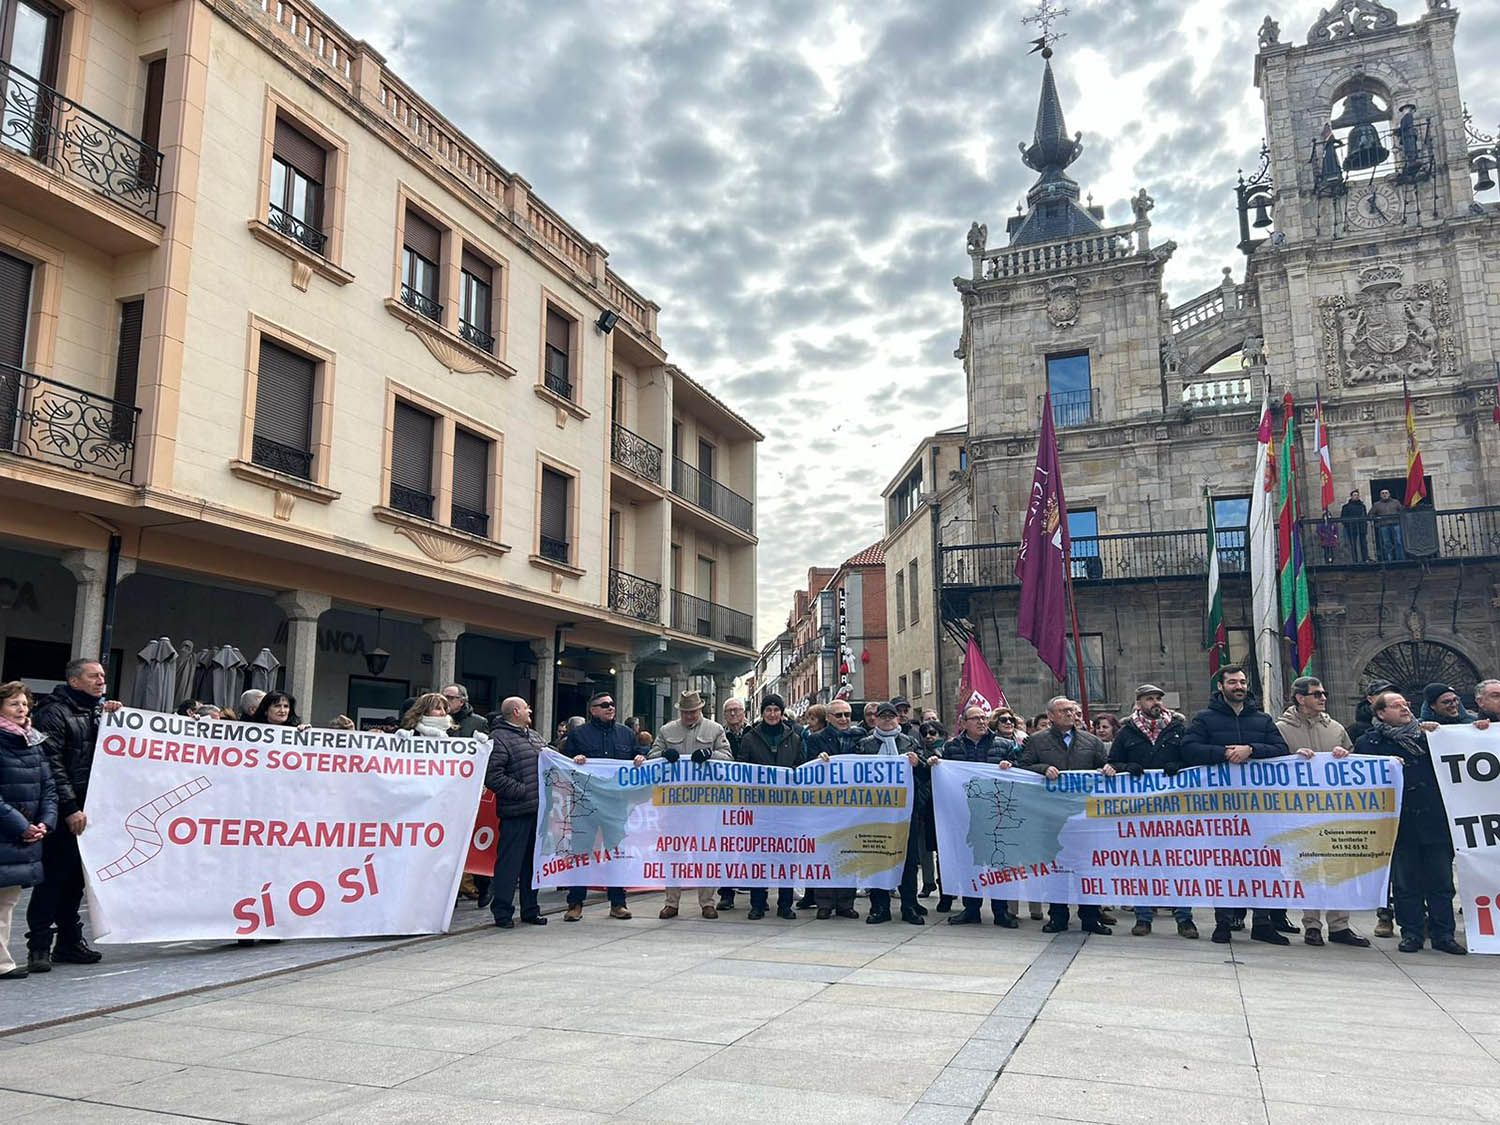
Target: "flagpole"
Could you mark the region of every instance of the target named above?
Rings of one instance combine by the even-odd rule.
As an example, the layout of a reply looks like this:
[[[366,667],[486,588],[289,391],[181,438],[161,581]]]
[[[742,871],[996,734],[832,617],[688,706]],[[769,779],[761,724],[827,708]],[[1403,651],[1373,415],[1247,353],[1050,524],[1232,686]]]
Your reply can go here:
[[[1072,575],[1072,561],[1069,557],[1064,563],[1066,590],[1072,628],[1075,663],[1079,678],[1079,695],[1085,723],[1090,722],[1088,690],[1082,652],[1079,619]]]

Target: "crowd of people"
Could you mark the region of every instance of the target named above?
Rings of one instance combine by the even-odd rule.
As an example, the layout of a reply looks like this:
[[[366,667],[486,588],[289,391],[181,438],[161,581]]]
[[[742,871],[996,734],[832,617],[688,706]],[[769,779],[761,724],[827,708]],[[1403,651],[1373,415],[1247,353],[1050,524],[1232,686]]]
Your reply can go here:
[[[598,692],[588,700],[588,714],[559,723],[553,746],[577,761],[720,760],[791,768],[843,754],[904,755],[912,766],[915,799],[895,911],[907,924],[925,925],[929,897],[952,925],[980,923],[983,899],[944,891],[932,807],[931,772],[947,760],[1031,770],[1054,779],[1061,771],[1141,772],[1293,755],[1382,755],[1402,762],[1404,792],[1391,866],[1391,896],[1377,914],[1375,937],[1399,937],[1400,951],[1467,952],[1456,939],[1452,844],[1426,737],[1440,725],[1500,723],[1500,679],[1477,684],[1472,713],[1449,684],[1427,684],[1417,710],[1390,682],[1372,682],[1349,727],[1328,714],[1328,693],[1315,677],[1294,680],[1289,704],[1275,717],[1258,707],[1243,667],[1222,668],[1209,705],[1189,718],[1166,708],[1163,688],[1142,684],[1130,715],[1100,714],[1086,727],[1081,706],[1061,695],[1027,723],[1008,707],[968,706],[951,737],[932,710],[916,715],[907,699],[867,703],[857,724],[848,700],[813,705],[795,718],[777,694],[764,696],[754,721],[738,698],[723,702],[721,723],[707,716],[700,693],[685,691],[676,701],[677,716],[653,735],[637,721],[617,721],[614,693]],[[105,698],[106,672],[97,660],[74,660],[52,692],[38,701],[21,680],[0,684],[0,979],[20,979],[59,964],[95,964],[102,956],[86,940],[80,911],[85,881],[76,839],[87,829],[86,800],[100,715],[121,705]],[[503,929],[522,924],[546,925],[532,880],[538,810],[538,754],[550,745],[534,730],[529,702],[512,696],[488,717],[475,711],[462,684],[406,700],[395,730],[413,737],[489,738],[492,744],[485,784],[495,797],[499,828],[495,872],[470,890]],[[1297,932],[1313,945],[1336,944],[1367,948],[1371,941],[1353,931],[1347,911],[1305,911],[1298,927],[1283,909],[1216,909],[1211,940],[1227,944],[1249,918],[1251,939],[1283,946]],[[179,714],[305,727],[286,692],[249,690],[232,710],[187,699]],[[818,919],[858,919],[857,888],[776,888],[776,916],[795,920],[798,909],[814,909]],[[705,919],[737,909],[737,887],[692,888]],[[7,951],[13,912],[27,886],[27,962],[16,965]],[[1028,903],[1029,916],[1049,934],[1069,929],[1072,905]],[[1108,936],[1117,920],[1109,907],[1084,903],[1076,908],[1083,931]],[[867,924],[893,921],[892,892],[870,888]],[[993,924],[1012,929],[1021,924],[1017,902],[991,900]],[[1199,938],[1190,905],[1167,904],[1181,938]],[[746,918],[757,921],[771,912],[770,888],[750,888]],[[1160,904],[1135,904],[1133,936],[1148,936]],[[569,888],[563,921],[581,921],[588,887]],[[631,919],[624,887],[606,888],[610,918]],[[669,887],[659,917],[678,917],[684,888]],[[330,725],[354,726],[342,715]]]

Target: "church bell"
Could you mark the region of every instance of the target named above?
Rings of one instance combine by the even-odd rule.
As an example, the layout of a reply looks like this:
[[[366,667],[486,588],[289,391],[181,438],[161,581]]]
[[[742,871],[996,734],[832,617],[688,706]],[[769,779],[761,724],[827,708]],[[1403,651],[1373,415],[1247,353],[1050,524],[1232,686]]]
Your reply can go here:
[[[1348,95],[1343,113],[1331,123],[1333,128],[1351,128],[1346,145],[1348,151],[1343,163],[1344,169],[1351,172],[1374,168],[1384,163],[1389,157],[1389,151],[1381,142],[1376,123],[1387,120],[1388,115],[1375,104],[1373,95],[1365,91],[1354,91]]]
[[[1268,212],[1265,196],[1258,196],[1254,202],[1255,210],[1255,217],[1252,223],[1253,228],[1263,229],[1272,226],[1272,220]]]

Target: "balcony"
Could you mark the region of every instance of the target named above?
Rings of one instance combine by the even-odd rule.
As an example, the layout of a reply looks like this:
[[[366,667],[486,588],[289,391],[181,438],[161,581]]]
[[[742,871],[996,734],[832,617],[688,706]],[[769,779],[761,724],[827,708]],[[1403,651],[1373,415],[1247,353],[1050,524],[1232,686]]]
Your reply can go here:
[[[157,149],[84,108],[28,74],[0,60],[0,153],[16,153],[60,175],[70,189],[84,189],[82,194],[75,195],[19,174],[3,193],[12,202],[100,243],[112,253],[160,242],[158,216],[162,155]],[[110,214],[91,205],[99,197],[124,210],[128,215]],[[152,226],[143,228],[138,220],[147,220]]]
[[[1349,529],[1335,519],[1339,540],[1325,544],[1319,532],[1321,520],[1302,520],[1300,526],[1304,556],[1310,569],[1331,571],[1368,569],[1381,566],[1430,565],[1446,561],[1461,562],[1500,560],[1500,506],[1442,510],[1423,507],[1402,512],[1394,525],[1400,529],[1399,537],[1388,536],[1382,544],[1379,526],[1373,518],[1366,523],[1366,549],[1359,558]]]
[[[564,565],[571,565],[571,553],[569,540],[548,536],[544,534],[539,537],[539,555],[546,560]]]
[[[450,506],[450,526],[456,530],[488,539],[489,513],[474,510],[455,503]]]
[[[435,322],[441,324],[444,305],[413,289],[404,282],[401,287],[401,302],[415,312],[425,318]]]
[[[460,320],[459,327],[459,335],[467,343],[486,353],[494,354],[495,336],[477,325],[465,320]]]
[[[274,204],[269,207],[267,224],[271,229],[291,239],[315,254],[323,256],[328,237],[316,228]]]
[[[609,607],[612,611],[653,624],[659,624],[661,605],[661,584],[612,568],[610,572]]]
[[[1117,227],[1073,238],[1012,248],[994,248],[973,257],[973,280],[1010,280],[1122,261],[1137,254],[1137,233],[1134,225]]]
[[[671,627],[676,630],[726,644],[747,648],[752,647],[753,620],[750,615],[680,592],[672,592]]]
[[[1052,395],[1053,424],[1057,429],[1064,429],[1089,425],[1100,418],[1099,392],[1096,388],[1074,391],[1062,391]],[[1040,397],[1037,405],[1039,413],[1043,401]]]
[[[697,507],[723,521],[749,534],[753,534],[753,506],[751,502],[679,458],[673,457],[672,492],[689,501]]]
[[[392,483],[390,487],[390,507],[395,510],[424,519],[432,520],[433,516],[435,497],[424,492]]]
[[[656,484],[661,484],[662,477],[663,450],[652,442],[616,423],[612,429],[611,458],[614,463]]]
[[[252,441],[252,463],[270,470],[306,480],[312,480],[312,453],[306,449],[284,444],[256,434]]]
[[[132,477],[134,446],[140,412],[134,405],[120,402],[8,365],[0,364],[0,453],[39,461],[129,484]]]

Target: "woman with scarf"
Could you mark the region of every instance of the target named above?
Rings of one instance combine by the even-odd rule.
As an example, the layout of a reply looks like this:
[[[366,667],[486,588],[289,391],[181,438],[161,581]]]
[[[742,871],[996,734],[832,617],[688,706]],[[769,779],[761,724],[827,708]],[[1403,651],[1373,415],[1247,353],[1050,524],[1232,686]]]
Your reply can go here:
[[[0,980],[22,979],[29,976],[30,966],[18,966],[7,950],[12,916],[23,888],[40,884],[43,878],[42,841],[56,826],[58,805],[56,790],[42,745],[47,737],[31,727],[32,695],[21,680],[0,684]],[[50,961],[31,961],[37,972],[50,971]]]
[[[1392,757],[1403,765],[1403,792],[1398,829],[1391,864],[1396,922],[1402,934],[1398,949],[1408,954],[1421,951],[1425,934],[1434,950],[1461,956],[1468,951],[1455,940],[1456,921],[1453,906],[1453,849],[1444,806],[1427,740],[1427,732],[1437,729],[1437,722],[1420,722],[1412,713],[1409,702],[1398,692],[1386,692],[1373,701],[1373,726],[1356,744],[1355,753]]]
[[[451,736],[455,725],[447,709],[447,700],[441,693],[429,692],[418,697],[403,714],[397,733],[405,737],[446,738]],[[471,736],[476,739],[489,738],[485,732],[477,731]]]

